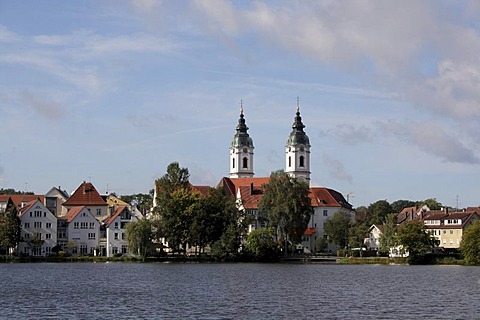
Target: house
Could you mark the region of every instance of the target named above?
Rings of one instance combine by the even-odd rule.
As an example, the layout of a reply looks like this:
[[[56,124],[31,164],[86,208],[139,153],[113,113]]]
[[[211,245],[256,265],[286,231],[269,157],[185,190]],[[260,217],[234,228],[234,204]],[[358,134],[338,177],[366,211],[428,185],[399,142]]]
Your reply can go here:
[[[11,199],[15,205],[18,211],[22,208],[28,203],[34,200],[40,200],[43,204],[45,200],[45,199],[44,195],[26,194],[16,194],[14,195],[0,195],[0,212],[5,212],[8,200],[9,199]]]
[[[67,192],[61,189],[60,185],[59,187],[52,187],[45,195],[45,204],[48,209],[57,217],[61,217],[65,216],[68,210],[62,205],[70,198]]]
[[[79,254],[84,255],[91,254],[95,254],[99,243],[100,233],[100,223],[92,213],[90,209],[85,206],[77,206],[69,209],[66,216],[68,242],[64,249],[71,252],[73,254]]]
[[[63,205],[68,211],[75,207],[81,206],[85,206],[89,209],[96,219],[100,221],[105,220],[108,216],[108,203],[102,198],[91,182],[83,182]]]
[[[57,218],[38,198],[25,204],[19,211],[18,215],[21,222],[21,240],[18,246],[17,252],[21,254],[37,256],[47,256],[51,254],[53,248],[57,243]]]
[[[336,213],[342,211],[347,212],[353,221],[355,218],[355,212],[352,207],[352,205],[348,203],[341,193],[329,188],[321,187],[311,187],[309,196],[311,201],[311,205],[314,211],[309,223],[308,228],[304,234],[302,244],[306,248],[311,252],[316,252],[320,250],[326,252],[335,253],[338,247],[328,241],[328,237],[324,231],[324,225],[327,219],[331,218]],[[319,239],[324,239],[323,244],[323,248],[318,248]]]
[[[421,219],[430,211],[430,208],[426,205],[422,205],[424,206],[415,206],[403,208],[400,212],[396,214],[397,216],[397,224],[401,224],[407,222],[416,220]]]
[[[126,227],[128,223],[136,221],[142,217],[138,210],[133,211],[127,206],[117,206],[115,209],[111,217],[107,219],[105,223],[106,237],[105,244],[102,240],[99,247],[101,255],[106,255],[107,257],[111,257],[117,254],[124,254],[128,253],[128,243],[126,235]]]
[[[423,220],[424,224],[429,232],[435,239],[437,241],[437,245],[446,249],[456,249],[460,248],[461,241],[464,233],[467,228],[478,219],[480,218],[476,211],[467,211],[455,212],[449,213],[446,209],[442,211],[431,211]]]
[[[384,230],[384,225],[377,224],[373,224],[369,229],[368,232],[368,236],[365,240],[364,243],[367,247],[369,249],[378,251],[380,248],[380,237],[382,234]]]

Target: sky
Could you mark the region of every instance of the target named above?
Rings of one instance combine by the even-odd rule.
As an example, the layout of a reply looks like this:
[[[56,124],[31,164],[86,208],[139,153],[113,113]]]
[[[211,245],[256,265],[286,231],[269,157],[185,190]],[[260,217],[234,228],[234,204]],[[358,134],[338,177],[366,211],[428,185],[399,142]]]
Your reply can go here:
[[[416,200],[435,198],[445,206],[480,206],[480,1],[307,1],[229,1],[221,0],[189,1],[113,1],[28,1],[0,0],[0,187],[45,194],[53,185],[72,192],[84,181],[91,181],[100,193],[113,192],[121,195],[148,192],[170,163],[175,161],[188,168],[192,184],[214,186],[229,173],[229,146],[236,129],[242,100],[247,127],[254,143],[254,172],[257,177],[267,176],[273,171],[285,168],[285,143],[291,131],[298,97],[301,114],[311,145],[311,185],[328,187],[341,192],[356,207],[384,200],[391,202],[401,199]]]

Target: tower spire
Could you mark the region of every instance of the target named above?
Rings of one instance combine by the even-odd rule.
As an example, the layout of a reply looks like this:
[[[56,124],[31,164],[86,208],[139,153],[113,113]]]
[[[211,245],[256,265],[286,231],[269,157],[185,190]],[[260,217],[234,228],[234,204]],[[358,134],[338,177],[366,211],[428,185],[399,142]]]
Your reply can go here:
[[[297,96],[296,114],[292,126],[292,130],[288,138],[286,146],[286,172],[291,176],[295,178],[300,178],[310,181],[310,146],[309,139],[304,130],[305,126],[302,121],[299,104],[299,97]]]
[[[245,177],[253,177],[253,151],[254,147],[252,138],[248,134],[248,129],[244,116],[243,99],[240,102],[240,113],[238,123],[236,127],[236,133],[233,138],[230,147],[230,177],[234,178]]]

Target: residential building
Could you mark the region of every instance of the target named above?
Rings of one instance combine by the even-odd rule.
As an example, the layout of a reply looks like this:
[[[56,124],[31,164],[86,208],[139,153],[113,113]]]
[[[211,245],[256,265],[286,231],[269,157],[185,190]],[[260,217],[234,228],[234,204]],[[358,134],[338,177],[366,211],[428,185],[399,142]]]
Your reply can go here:
[[[126,235],[126,227],[128,223],[136,221],[142,217],[139,211],[137,210],[132,211],[128,206],[119,206],[114,208],[114,211],[110,218],[105,221],[106,239],[105,244],[101,240],[100,247],[100,254],[111,257],[117,254],[128,254],[128,243]]]
[[[53,213],[38,199],[26,203],[19,211],[18,215],[21,222],[21,241],[18,246],[17,252],[20,254],[36,256],[47,256],[52,253],[52,249],[57,243],[57,219]]]
[[[95,188],[92,183],[88,182],[83,182],[63,205],[68,211],[75,207],[82,206],[86,206],[91,212],[94,217],[100,221],[105,220],[108,216],[108,206],[107,202],[103,199]]]
[[[45,204],[48,209],[57,217],[61,217],[65,216],[68,210],[62,205],[70,198],[67,192],[61,189],[60,185],[59,187],[52,187],[45,195]]]
[[[26,194],[15,194],[13,195],[0,195],[0,212],[4,212],[6,210],[6,206],[9,198],[10,199],[11,199],[15,205],[18,211],[22,208],[28,203],[34,200],[39,200],[43,203],[44,203],[45,199],[44,195]]]
[[[72,254],[78,254],[82,255],[93,254],[97,254],[98,244],[99,246],[100,230],[100,223],[90,209],[85,206],[78,206],[69,209],[66,216],[66,221],[68,225],[67,230],[67,234],[68,242],[64,250],[70,250]]]

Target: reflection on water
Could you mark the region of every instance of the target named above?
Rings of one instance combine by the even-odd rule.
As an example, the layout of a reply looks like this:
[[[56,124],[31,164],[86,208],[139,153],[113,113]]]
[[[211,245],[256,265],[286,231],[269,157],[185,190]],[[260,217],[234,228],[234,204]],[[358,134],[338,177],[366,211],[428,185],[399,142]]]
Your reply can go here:
[[[67,319],[131,318],[152,319],[166,318],[215,319],[366,319],[409,319],[418,318],[441,319],[474,319],[480,317],[476,304],[480,299],[480,267],[440,266],[325,265],[277,264],[197,264],[83,263],[0,264],[0,280],[3,287],[0,293],[0,318]]]

